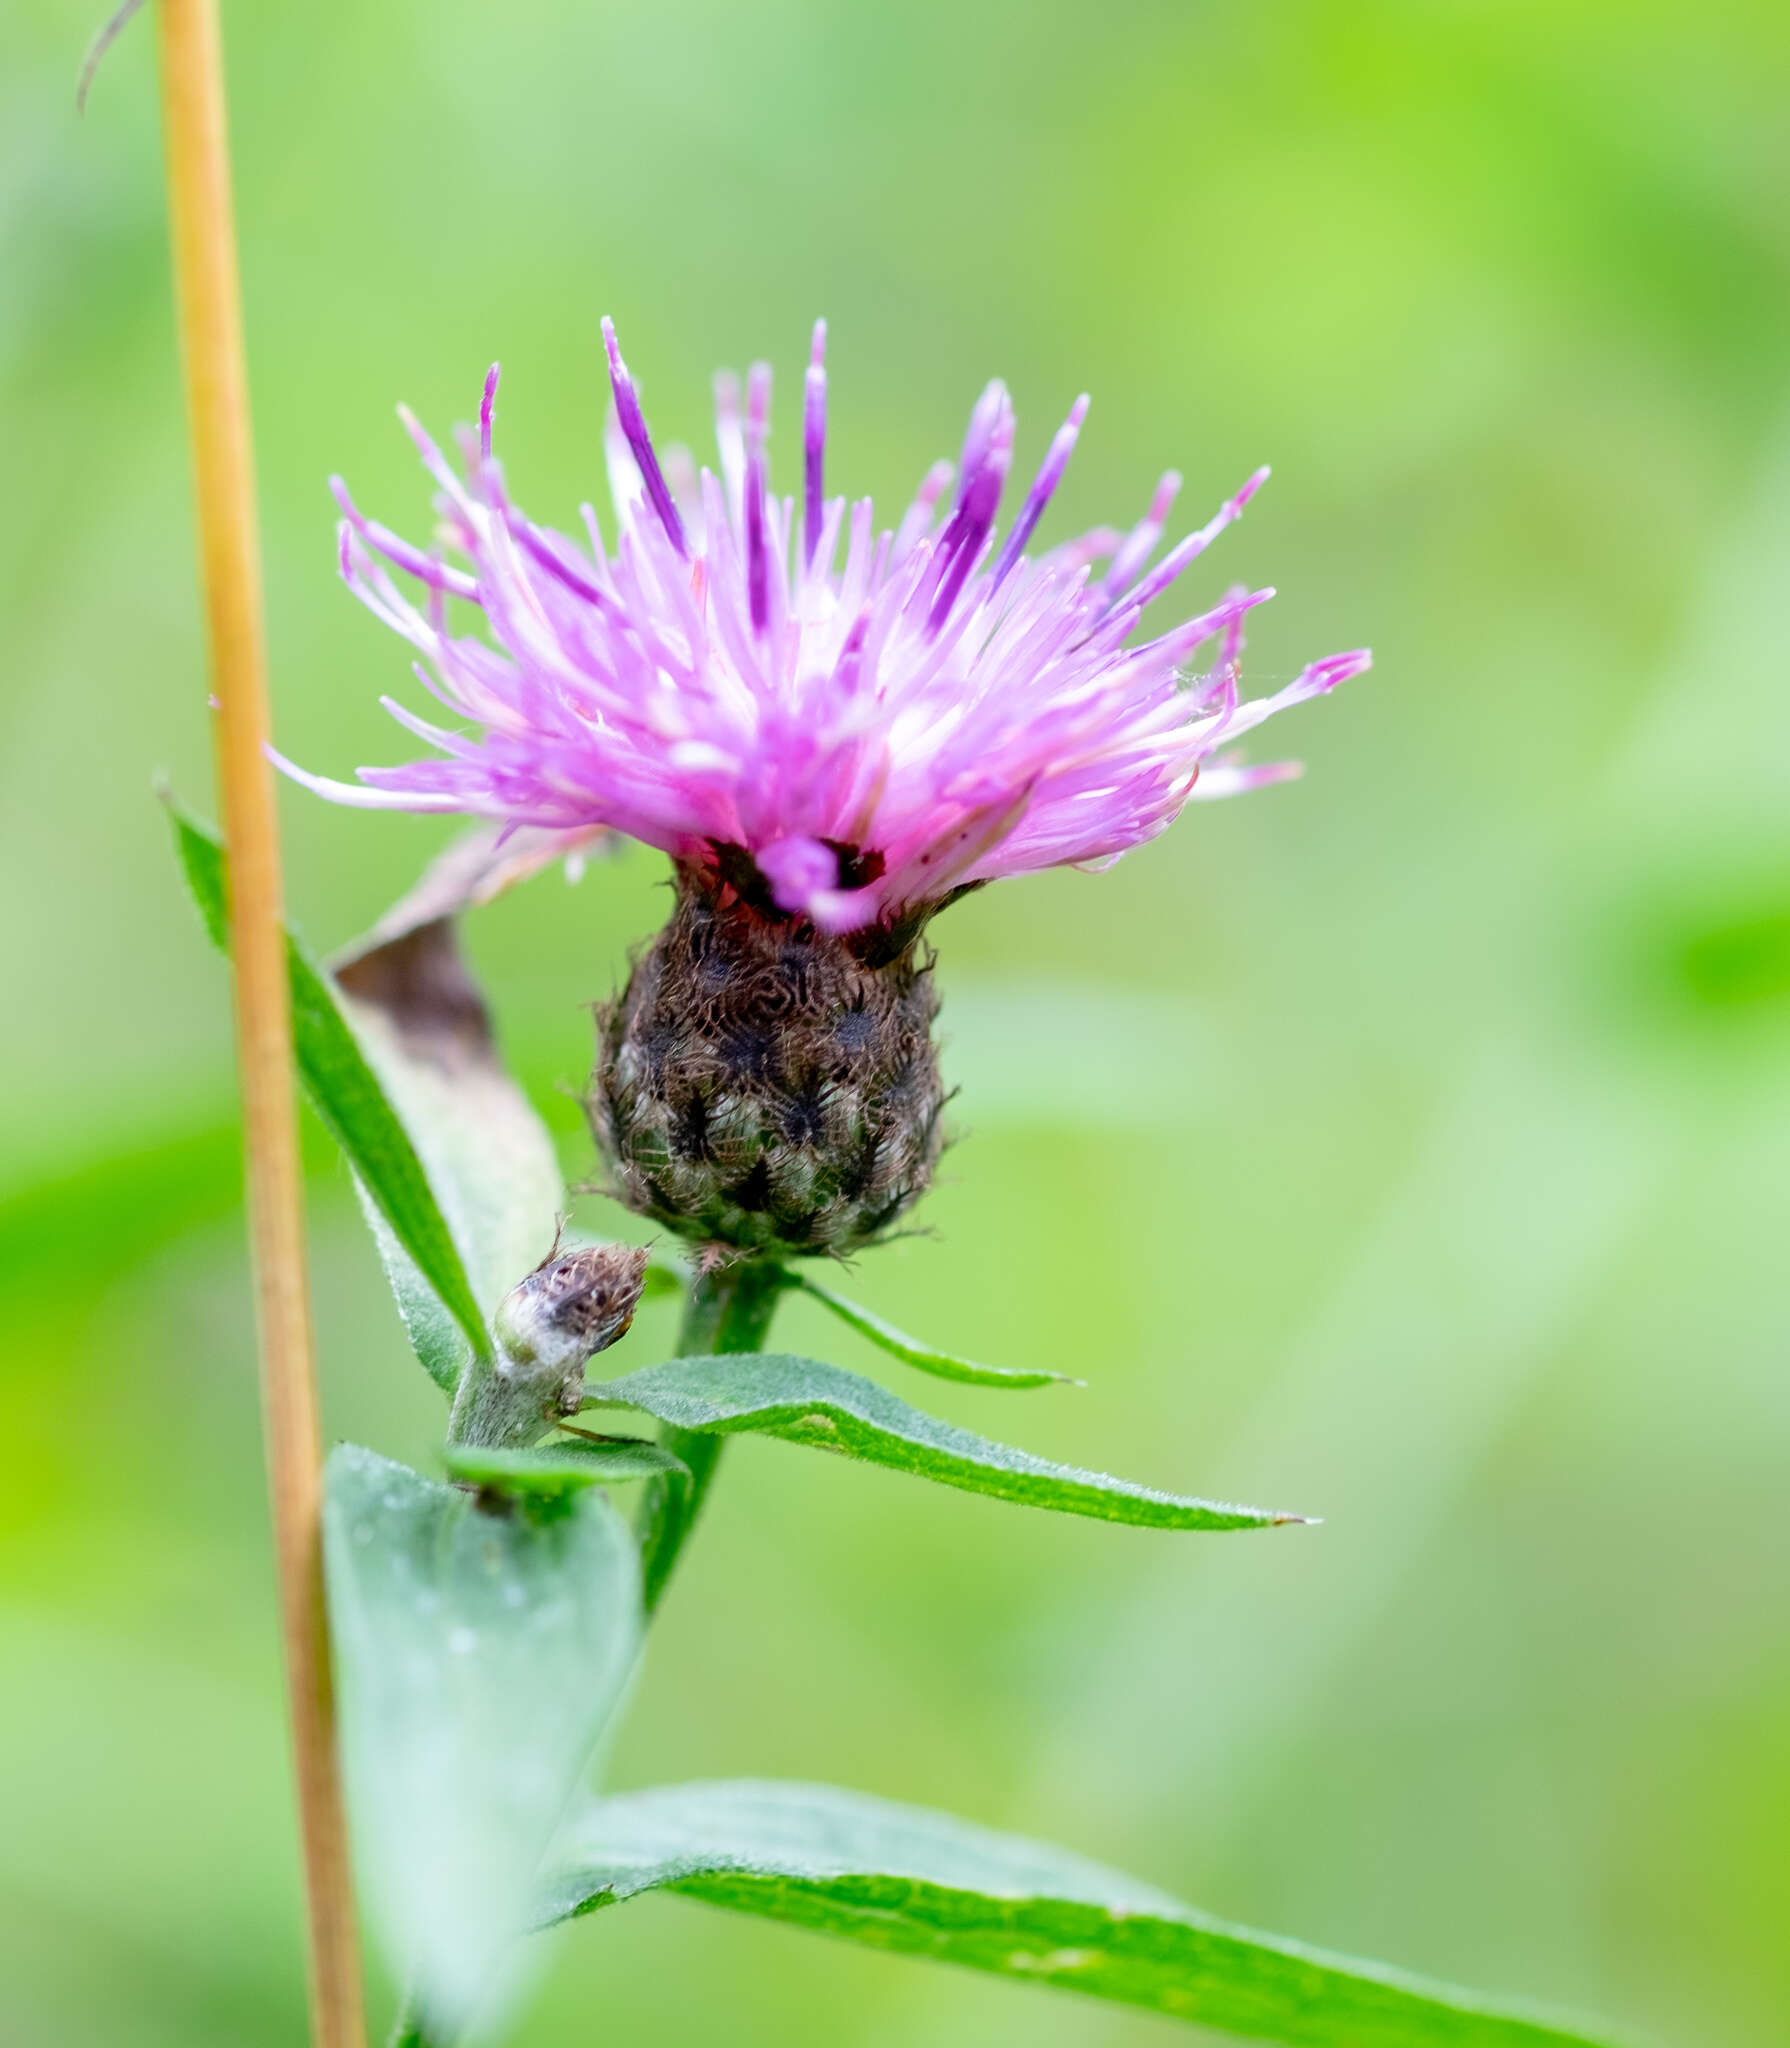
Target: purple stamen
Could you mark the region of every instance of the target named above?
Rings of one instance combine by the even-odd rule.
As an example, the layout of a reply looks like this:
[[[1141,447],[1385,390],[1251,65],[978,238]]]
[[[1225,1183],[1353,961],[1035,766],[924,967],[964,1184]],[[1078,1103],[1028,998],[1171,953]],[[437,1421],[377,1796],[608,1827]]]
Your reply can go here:
[[[1189,535],[1170,552],[1157,567],[1128,593],[1123,601],[1127,609],[1140,611],[1168,588],[1243,511],[1270,474],[1269,469],[1264,466],[1256,471],[1206,526]]]
[[[475,602],[479,601],[479,587],[475,579],[417,548],[387,528],[358,511],[344,481],[339,475],[329,478],[329,487],[346,521],[376,553],[426,585]]]
[[[521,546],[537,563],[574,593],[600,610],[613,610],[614,606],[608,594],[573,564],[565,560],[532,523],[512,510],[506,515],[506,526]]]
[[[1301,674],[1314,694],[1325,694],[1371,667],[1372,659],[1370,650],[1360,649],[1326,657],[1309,665]]]
[[[928,631],[935,633],[942,626],[963,587],[994,524],[1011,459],[1015,416],[1004,385],[997,379],[989,385],[972,414],[963,450],[962,477],[957,503],[938,546],[939,580],[937,595],[928,618]]]
[[[1065,471],[1090,405],[1090,396],[1084,392],[1075,402],[1065,423],[1054,438],[992,572],[991,589],[998,588],[1018,562]]]
[[[592,557],[600,571],[607,568],[607,556],[594,505],[587,501],[580,504],[580,516],[590,545]]]
[[[766,536],[765,496],[766,484],[765,454],[771,391],[771,367],[763,362],[753,365],[748,373],[745,427],[746,465],[744,514],[749,608],[753,631],[763,633],[768,619],[768,562]]]
[[[724,370],[716,373],[713,384],[716,413],[716,434],[722,479],[726,489],[727,502],[737,520],[741,516],[744,485],[744,446],[740,418],[740,389],[737,374]]]
[[[682,522],[655,453],[634,385],[621,356],[612,320],[605,315],[601,324],[618,419],[649,497],[671,543],[680,556],[688,555]]]
[[[891,560],[895,562],[903,560],[922,536],[930,531],[937,504],[949,486],[955,472],[950,461],[941,459],[932,465],[900,522],[893,539]]]
[[[835,686],[844,697],[855,692],[861,679],[864,652],[869,630],[869,613],[867,607],[854,621],[846,637],[834,675]]]
[[[694,526],[700,526],[701,518],[697,468],[691,451],[683,444],[673,444],[667,448],[664,460],[664,469],[674,502],[679,506],[681,515]]]
[[[1169,513],[1181,488],[1182,478],[1179,472],[1171,470],[1165,473],[1158,483],[1144,519],[1133,528],[1115,553],[1101,588],[1109,601],[1116,601],[1137,575],[1158,543]]]
[[[824,458],[826,431],[827,383],[824,360],[827,328],[824,318],[814,324],[810,366],[806,373],[804,399],[804,459],[805,465],[804,562],[812,568],[821,533],[824,511]]]
[[[479,416],[480,438],[480,452],[483,462],[489,464],[492,456],[494,408],[500,375],[500,365],[494,362],[489,370],[485,381]]]
[[[961,454],[959,503],[990,452],[1002,413],[1012,414],[1010,400],[1003,381],[995,378],[985,388],[972,410]]]

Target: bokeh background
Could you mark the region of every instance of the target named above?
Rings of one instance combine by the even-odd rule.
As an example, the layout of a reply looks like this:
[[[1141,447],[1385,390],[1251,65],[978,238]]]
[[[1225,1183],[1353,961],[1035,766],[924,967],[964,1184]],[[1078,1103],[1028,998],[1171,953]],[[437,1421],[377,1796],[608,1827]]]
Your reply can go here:
[[[1234,1917],[1482,1985],[1588,2005],[1687,2048],[1757,2048],[1790,2037],[1790,1609],[1786,1251],[1790,1190],[1790,14],[1733,0],[852,3],[848,0],[326,0],[227,11],[280,740],[333,773],[405,747],[374,701],[403,682],[402,653],[335,583],[326,473],[413,531],[427,499],[391,403],[452,422],[500,355],[508,474],[536,516],[564,519],[600,481],[600,315],[615,314],[659,434],[705,446],[710,369],[766,353],[782,367],[781,473],[808,320],[831,317],[836,479],[898,504],[994,372],[1016,392],[1024,469],[1084,385],[1096,406],[1049,531],[1135,515],[1162,466],[1182,467],[1194,520],[1265,458],[1277,479],[1205,575],[1279,584],[1252,643],[1258,679],[1370,640],[1377,670],[1271,735],[1310,764],[1303,784],[1202,811],[1102,879],[1059,873],[979,895],[937,929],[962,1138],[919,1238],[862,1262],[859,1295],[945,1345],[1083,1374],[1086,1392],[902,1391],[994,1434],[1149,1480],[1321,1512],[1322,1528],[1224,1539],[1161,1536],[1018,1511],[763,1443],[737,1446],[611,1765],[615,1783],[733,1772],[821,1776],[1061,1839]],[[296,1892],[241,1231],[225,982],[176,886],[151,775],[203,800],[210,772],[148,22],[123,38],[77,122],[73,76],[102,0],[12,0],[0,29],[0,363],[5,382],[0,621],[0,2039],[29,2048],[297,2041],[303,2028]],[[654,1900],[566,1933],[526,2041],[1117,2048],[1172,2039],[1170,2024]],[[568,886],[549,875],[477,917],[470,932],[516,1062],[581,1173],[586,1014],[663,910],[659,862],[638,853]],[[392,1314],[338,1162],[311,1131],[315,1276],[330,1431],[425,1461],[440,1417]],[[294,914],[324,947],[365,926],[446,834],[441,823],[343,813],[286,793]],[[788,1340],[894,1375],[794,1307]],[[669,1341],[661,1309],[628,1342],[635,1364]]]

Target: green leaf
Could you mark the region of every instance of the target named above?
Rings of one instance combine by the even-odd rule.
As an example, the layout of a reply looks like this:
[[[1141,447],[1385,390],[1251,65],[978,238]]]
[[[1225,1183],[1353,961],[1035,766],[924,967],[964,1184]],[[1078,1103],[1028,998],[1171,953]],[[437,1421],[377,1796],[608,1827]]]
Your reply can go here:
[[[432,1481],[351,1444],[333,1452],[326,1471],[324,1543],[345,1763],[362,1886],[395,1972],[415,1983],[433,2031],[450,2038],[516,1988],[517,1937],[538,1922],[541,1863],[632,1669],[640,1634],[638,1556],[630,1531],[602,1494],[588,1491],[536,1510],[484,1511],[466,1491]]]
[[[388,1265],[409,1268],[404,1284],[393,1278],[417,1352],[440,1385],[451,1392],[468,1345],[487,1351],[490,1341],[460,1255],[404,1124],[394,1111],[320,969],[289,934],[288,949],[295,1059],[308,1098],[350,1162]],[[176,844],[190,890],[214,944],[228,952],[227,875],[223,848],[213,831],[170,801]]]
[[[1568,2018],[1494,2004],[1466,1991],[1210,1918],[1162,1892],[1067,1852],[929,1812],[823,1786],[737,1780],[665,1787],[589,1803],[570,1824],[556,1855],[548,1902],[554,1917],[576,1916],[659,1888],[858,1941],[1133,2005],[1189,2022],[1298,2048],[1606,2048],[1609,2038]]]
[[[786,1272],[787,1283],[825,1305],[845,1324],[909,1366],[955,1382],[1018,1390],[1050,1384],[1086,1385],[1083,1381],[1050,1370],[1001,1368],[983,1365],[922,1345],[879,1316],[815,1281],[807,1274],[791,1270]]]
[[[614,1439],[601,1442],[556,1442],[533,1448],[512,1448],[451,1444],[443,1452],[445,1466],[452,1479],[501,1491],[554,1499],[596,1484],[632,1481],[663,1475],[690,1477],[681,1459],[655,1443],[633,1439]]]
[[[414,1140],[469,1274],[472,1294],[486,1313],[557,1244],[564,1193],[553,1141],[526,1096],[502,1064],[485,1001],[459,957],[456,919],[557,858],[577,859],[601,833],[513,830],[482,821],[449,843],[410,891],[366,935],[329,963],[342,1006]],[[471,1358],[467,1346],[432,1306],[429,1289],[367,1208],[411,1340],[432,1375],[451,1390]]]
[[[332,962],[338,999],[375,1072],[412,1138],[464,1262],[474,1298],[488,1318],[504,1295],[552,1252],[566,1196],[554,1144],[541,1119],[500,1058],[486,1005],[461,960],[451,917],[407,927]]]
[[[404,1328],[417,1357],[438,1387],[452,1398],[475,1351],[462,1324],[449,1310],[402,1244],[359,1171],[352,1179],[364,1219],[374,1240]],[[488,1333],[478,1348],[479,1356],[488,1355],[492,1348]],[[475,1308],[468,1284],[466,1302]]]
[[[1303,1521],[1305,1517],[1169,1494],[1099,1473],[1053,1463],[926,1416],[873,1382],[821,1362],[783,1354],[743,1353],[675,1359],[590,1388],[585,1406],[630,1406],[681,1429],[704,1433],[758,1432],[802,1443],[1001,1499],[1142,1526],[1173,1529],[1231,1529]]]

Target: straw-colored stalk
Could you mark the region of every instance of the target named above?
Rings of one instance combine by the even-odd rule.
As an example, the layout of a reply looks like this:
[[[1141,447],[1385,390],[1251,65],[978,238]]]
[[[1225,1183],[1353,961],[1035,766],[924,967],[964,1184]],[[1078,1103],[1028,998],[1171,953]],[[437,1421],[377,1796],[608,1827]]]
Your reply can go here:
[[[230,869],[236,1020],[269,1477],[303,1847],[314,2037],[319,2048],[359,2048],[364,2038],[359,1962],[332,1707],[320,1547],[321,1440],[308,1297],[276,814],[264,748],[268,725],[259,551],[217,0],[160,0],[162,86],[176,290],[182,335],[217,726],[217,762]]]

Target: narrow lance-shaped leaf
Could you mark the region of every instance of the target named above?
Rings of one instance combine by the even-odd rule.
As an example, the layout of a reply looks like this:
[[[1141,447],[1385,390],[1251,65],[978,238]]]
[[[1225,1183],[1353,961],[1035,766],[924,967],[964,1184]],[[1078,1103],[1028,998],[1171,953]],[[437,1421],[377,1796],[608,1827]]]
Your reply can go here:
[[[1069,1376],[1045,1369],[1022,1369],[987,1366],[934,1349],[909,1336],[878,1315],[819,1283],[806,1273],[790,1270],[787,1274],[788,1284],[826,1306],[836,1317],[883,1350],[912,1367],[938,1377],[962,1383],[1017,1390],[1052,1384],[1086,1384]]]
[[[580,1810],[561,1841],[546,1905],[550,1918],[588,1913],[657,1888],[847,1938],[876,1948],[920,1955],[1136,2006],[1192,2023],[1295,2048],[1609,2048],[1609,2036],[1568,2017],[1509,2006],[1384,1966],[1354,1960],[1212,1918],[1149,1886],[1064,1851],[925,1811],[823,1786],[738,1780],[666,1787],[593,1802]]]
[[[1301,1516],[1171,1494],[1100,1473],[1054,1463],[924,1415],[872,1381],[817,1361],[783,1354],[750,1353],[675,1359],[590,1388],[585,1405],[635,1407],[683,1430],[704,1433],[760,1432],[1002,1499],[1117,1522],[1168,1529],[1236,1529],[1302,1521]]]
[[[364,1219],[373,1238],[405,1331],[416,1355],[435,1384],[451,1399],[474,1352],[463,1322],[450,1314],[420,1267],[405,1248],[373,1196],[365,1179],[356,1171],[353,1182]],[[478,1348],[478,1355],[488,1355],[491,1348],[488,1335]]]
[[[624,1522],[600,1492],[585,1491],[553,1503],[486,1513],[465,1490],[439,1484],[356,1446],[341,1446],[327,1465],[324,1528],[330,1612],[351,1812],[363,1890],[396,1974],[414,1983],[433,2038],[454,2040],[477,2011],[490,2023],[527,1962],[519,1937],[537,1922],[542,1861],[630,1673],[639,1641],[638,1551]]]
[[[460,957],[456,932],[457,914],[564,850],[571,835],[536,832],[505,837],[498,827],[481,824],[451,843],[406,896],[362,939],[333,958],[330,967],[344,1011],[412,1137],[463,1258],[474,1296],[488,1317],[504,1295],[551,1251],[566,1198],[554,1144],[538,1114],[501,1059],[486,1002]]]
[[[420,1279],[406,1305],[419,1354],[440,1383],[450,1390],[467,1347],[487,1348],[485,1322],[454,1241],[405,1126],[387,1099],[321,970],[289,935],[288,949],[295,1059],[307,1096],[349,1160],[387,1256],[398,1255]],[[220,950],[228,951],[227,878],[224,851],[214,833],[171,803],[176,845],[188,883],[209,934]]]

